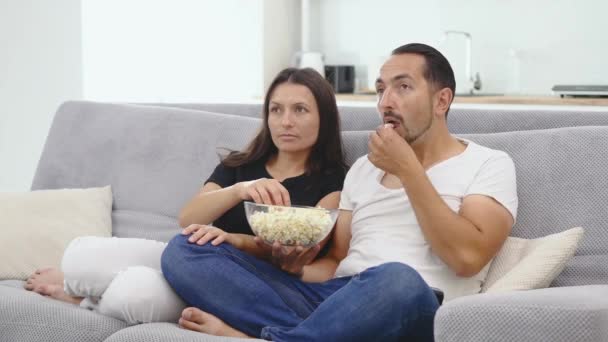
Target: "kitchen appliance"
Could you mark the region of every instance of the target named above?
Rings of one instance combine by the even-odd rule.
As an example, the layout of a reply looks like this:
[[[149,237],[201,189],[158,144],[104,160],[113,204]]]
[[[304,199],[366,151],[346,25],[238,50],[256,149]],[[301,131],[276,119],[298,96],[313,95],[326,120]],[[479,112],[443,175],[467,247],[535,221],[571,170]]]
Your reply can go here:
[[[333,86],[335,93],[353,93],[355,86],[355,67],[352,65],[326,65],[325,68],[325,77],[332,86]]]
[[[563,98],[567,96],[572,97],[608,97],[608,85],[556,85],[552,87],[552,91],[556,94]]]
[[[295,54],[295,65],[299,68],[311,68],[317,71],[321,76],[325,76],[324,59],[323,55],[319,52],[314,52],[302,51]]]

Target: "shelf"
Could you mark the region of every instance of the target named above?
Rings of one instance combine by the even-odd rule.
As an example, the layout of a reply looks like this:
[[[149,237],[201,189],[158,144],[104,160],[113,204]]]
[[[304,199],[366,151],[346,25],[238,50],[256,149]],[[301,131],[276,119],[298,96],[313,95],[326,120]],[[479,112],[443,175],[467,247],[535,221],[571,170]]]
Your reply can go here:
[[[456,96],[453,103],[482,104],[513,104],[536,105],[567,105],[590,106],[608,106],[608,98],[561,98],[558,96],[492,96],[477,95],[473,96]],[[336,96],[339,101],[350,101],[373,102],[377,101],[376,95],[370,94],[337,94]]]

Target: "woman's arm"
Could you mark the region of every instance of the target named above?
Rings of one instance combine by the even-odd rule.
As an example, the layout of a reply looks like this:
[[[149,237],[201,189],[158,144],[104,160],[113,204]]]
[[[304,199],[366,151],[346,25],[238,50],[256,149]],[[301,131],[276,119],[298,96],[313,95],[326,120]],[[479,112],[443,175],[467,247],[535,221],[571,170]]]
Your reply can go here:
[[[229,233],[219,228],[206,225],[197,224],[193,224],[184,229],[182,233],[186,235],[191,234],[190,242],[202,245],[210,241],[215,245],[225,242],[229,243],[238,249],[262,259],[272,260],[273,254],[272,247],[261,241],[256,241],[254,236],[245,234],[237,234]],[[329,209],[337,208],[341,192],[337,191],[324,196],[317,204],[317,206]],[[326,238],[316,246],[299,251],[298,254],[308,253],[306,255],[314,258],[325,245],[333,234],[329,234]]]
[[[257,203],[280,205],[290,205],[290,200],[289,193],[281,183],[274,179],[261,178],[256,180],[240,182],[222,189],[218,184],[210,182],[206,184],[198,194],[186,204],[180,213],[179,218],[179,225],[184,228],[194,224],[209,224],[218,218],[241,201],[252,200]]]
[[[254,240],[254,236],[246,234],[229,233],[217,227],[206,225],[192,224],[184,229],[182,232],[183,235],[191,235],[189,238],[189,242],[203,245],[210,241],[212,245],[218,245],[225,242],[232,245],[238,249],[255,256],[259,258],[263,258],[268,259],[269,254],[265,249],[258,246]]]
[[[179,225],[184,228],[194,224],[209,224],[214,221],[233,207],[243,200],[241,192],[242,183],[238,183],[228,187],[224,188],[213,182],[209,182],[202,188],[200,192],[196,195],[184,206],[179,215]]]

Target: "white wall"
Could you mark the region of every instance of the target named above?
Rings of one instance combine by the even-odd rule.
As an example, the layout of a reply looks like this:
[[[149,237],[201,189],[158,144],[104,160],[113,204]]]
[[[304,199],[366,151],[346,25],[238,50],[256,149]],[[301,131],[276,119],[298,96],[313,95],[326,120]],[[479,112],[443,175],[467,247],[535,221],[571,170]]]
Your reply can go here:
[[[0,0],[0,191],[25,191],[29,189],[52,118],[59,104],[66,100],[77,99],[82,97],[80,0]]]
[[[514,83],[513,89],[523,93],[551,94],[551,86],[558,84],[608,84],[608,69],[605,64],[608,59],[608,22],[605,17],[608,12],[608,1],[602,0],[537,0],[533,1],[519,0],[504,1],[498,0],[471,0],[458,4],[454,1],[440,0],[441,16],[443,28],[457,28],[472,32],[476,46],[474,53],[476,65],[489,92],[509,91],[509,83]],[[510,59],[509,54],[510,49],[515,50],[516,59]]]
[[[289,65],[300,44],[300,0],[128,0],[58,0],[51,2],[39,0],[0,0],[0,167],[0,191],[26,191],[29,187],[54,114],[59,104],[67,100],[170,102],[241,101],[245,99],[260,99],[278,71]]]
[[[440,25],[436,1],[390,0],[333,0],[329,1],[315,0],[317,2],[319,19],[319,36],[315,37],[318,42],[312,46],[317,47],[326,55],[326,64],[354,64],[356,68],[355,72],[359,81],[358,88],[362,88],[366,86],[368,80],[367,73],[367,66],[371,65],[374,73],[386,56],[390,55],[390,51],[406,42],[414,42],[433,43],[441,37]],[[371,75],[374,79],[378,75]]]
[[[106,101],[178,102],[227,101],[261,96],[263,92],[263,34],[262,25],[263,11],[262,0],[129,0],[85,0],[83,6],[84,95],[86,99]]]
[[[608,55],[608,23],[605,19],[608,8],[608,0],[537,0],[533,1],[517,0],[434,0],[425,2],[409,0],[316,0],[319,13],[319,25],[318,46],[326,55],[328,64],[343,63],[356,64],[359,75],[366,81],[365,66],[369,64],[378,64],[376,56],[387,55],[394,48],[404,43],[416,41],[433,44],[441,48],[443,30],[462,30],[470,32],[473,37],[473,49],[474,71],[479,71],[483,85],[482,92],[544,94],[551,94],[551,87],[557,83],[596,84],[606,84],[608,80],[608,69],[605,65]],[[462,73],[465,67],[463,55],[464,45],[460,51],[450,44],[449,55],[456,73]]]
[[[264,34],[263,55],[264,64],[263,68],[264,86],[265,91],[278,72],[292,64],[294,55],[300,48],[300,17],[301,13],[299,0],[264,0],[263,30]]]

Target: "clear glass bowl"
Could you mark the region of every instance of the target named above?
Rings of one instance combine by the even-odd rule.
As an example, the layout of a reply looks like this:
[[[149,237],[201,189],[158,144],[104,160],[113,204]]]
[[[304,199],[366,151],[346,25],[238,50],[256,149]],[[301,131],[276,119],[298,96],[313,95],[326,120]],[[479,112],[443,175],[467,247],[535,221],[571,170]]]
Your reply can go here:
[[[273,205],[259,204],[252,202],[244,202],[246,216],[249,224],[255,234],[267,243],[271,244],[277,241],[283,245],[292,246],[300,245],[306,247],[314,246],[324,239],[331,231],[336,221],[338,214],[338,209],[332,209],[298,206],[289,206],[291,207]]]

